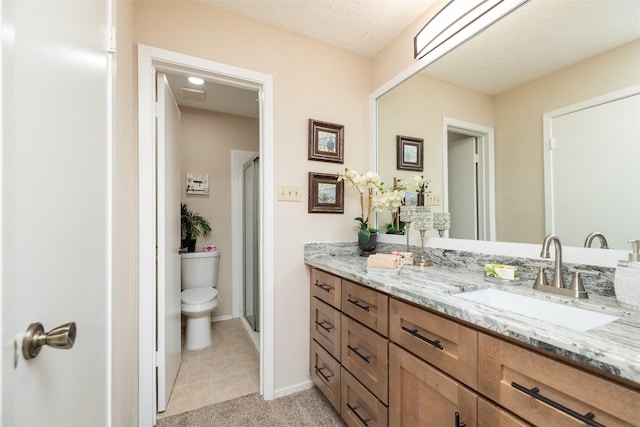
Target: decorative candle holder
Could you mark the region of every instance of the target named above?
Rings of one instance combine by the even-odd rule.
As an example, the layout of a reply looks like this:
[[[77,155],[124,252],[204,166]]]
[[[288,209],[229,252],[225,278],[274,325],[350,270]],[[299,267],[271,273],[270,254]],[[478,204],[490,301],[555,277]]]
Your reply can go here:
[[[406,242],[406,252],[409,252],[409,229],[415,215],[415,206],[402,205],[400,208],[400,221],[404,222],[405,226]]]
[[[420,258],[413,264],[422,267],[430,265],[426,260],[424,254],[424,241],[425,235],[427,231],[433,229],[433,217],[428,206],[415,206],[415,212],[413,221],[416,229],[420,232],[421,244]]]
[[[444,237],[444,232],[450,229],[450,213],[446,212],[442,213],[433,213],[433,228],[439,232],[439,237]]]

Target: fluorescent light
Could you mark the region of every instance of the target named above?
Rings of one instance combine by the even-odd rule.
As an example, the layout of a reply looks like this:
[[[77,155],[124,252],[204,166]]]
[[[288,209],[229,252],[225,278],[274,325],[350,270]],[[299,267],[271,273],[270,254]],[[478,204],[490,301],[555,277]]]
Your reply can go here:
[[[188,81],[192,84],[197,85],[202,85],[204,84],[204,80],[202,78],[196,77],[190,76],[192,77],[188,77]]]
[[[436,59],[463,42],[472,37],[493,23],[529,0],[452,0],[431,19],[414,38],[414,57],[420,59],[430,54]]]

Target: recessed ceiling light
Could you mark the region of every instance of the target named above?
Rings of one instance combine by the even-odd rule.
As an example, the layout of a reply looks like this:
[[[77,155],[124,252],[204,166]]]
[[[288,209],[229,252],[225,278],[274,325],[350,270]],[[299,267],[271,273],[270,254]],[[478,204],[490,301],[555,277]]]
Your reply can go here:
[[[197,85],[202,85],[204,84],[204,80],[201,78],[195,77],[191,76],[193,77],[188,77],[188,81],[192,84]]]

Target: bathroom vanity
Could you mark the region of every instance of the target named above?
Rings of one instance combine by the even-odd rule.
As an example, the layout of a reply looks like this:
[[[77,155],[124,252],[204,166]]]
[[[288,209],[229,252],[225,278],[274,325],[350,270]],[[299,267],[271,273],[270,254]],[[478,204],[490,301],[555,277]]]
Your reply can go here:
[[[399,275],[367,274],[365,259],[345,245],[328,243],[305,245],[305,262],[310,268],[311,284],[310,371],[314,382],[350,426],[423,425],[446,426],[525,426],[529,425],[596,426],[631,426],[640,424],[640,313],[621,309],[613,298],[593,295],[585,301],[539,293],[531,289],[531,282],[512,287],[485,282],[481,273],[465,269],[437,266],[422,267],[404,266]],[[565,327],[560,319],[537,319],[458,296],[488,287],[525,297],[612,317],[600,326]]]

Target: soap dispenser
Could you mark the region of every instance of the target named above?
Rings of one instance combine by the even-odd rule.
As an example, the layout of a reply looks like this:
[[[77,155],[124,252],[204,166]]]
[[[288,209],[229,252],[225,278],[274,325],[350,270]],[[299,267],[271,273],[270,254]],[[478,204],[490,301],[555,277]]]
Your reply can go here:
[[[617,300],[620,306],[634,310],[640,310],[640,240],[637,239],[628,241],[632,244],[632,251],[629,255],[628,260],[620,260],[615,272],[614,283],[614,288]]]

